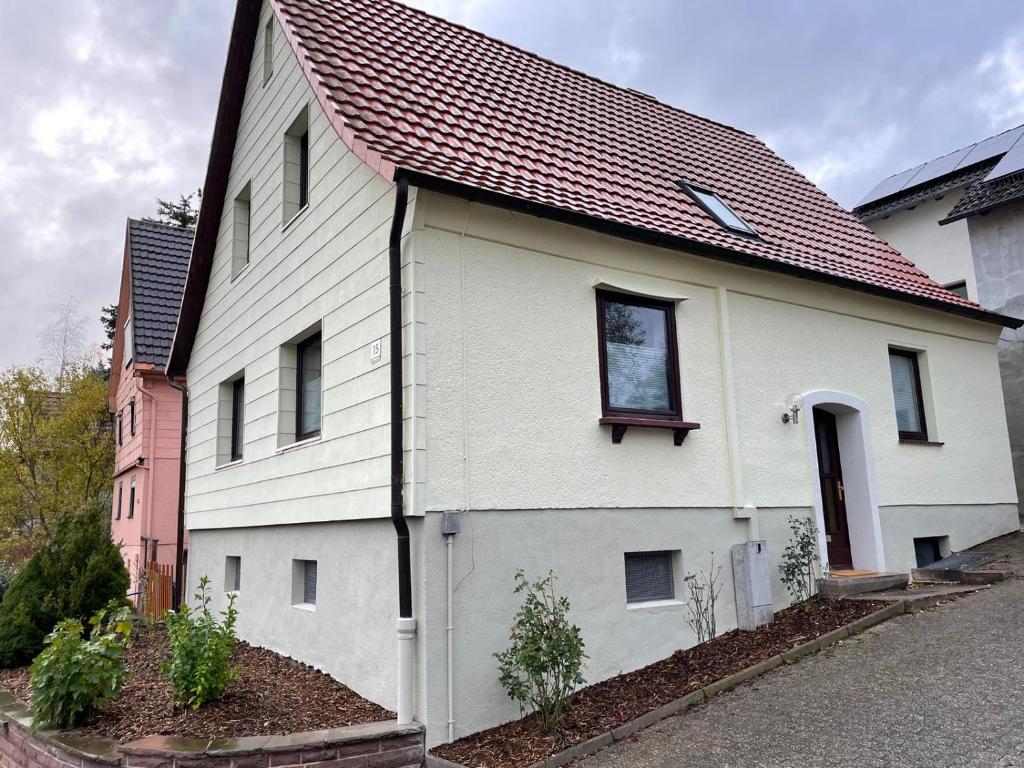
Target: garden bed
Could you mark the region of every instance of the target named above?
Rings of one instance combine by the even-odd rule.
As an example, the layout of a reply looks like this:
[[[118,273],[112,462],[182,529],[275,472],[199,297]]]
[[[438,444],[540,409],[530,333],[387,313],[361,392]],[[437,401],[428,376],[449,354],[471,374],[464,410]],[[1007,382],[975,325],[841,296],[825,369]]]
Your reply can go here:
[[[563,726],[562,739],[557,739],[542,732],[535,717],[531,716],[471,735],[431,750],[438,757],[472,768],[524,768],[571,747],[606,733],[643,715],[712,683],[853,622],[886,606],[881,601],[813,599],[803,605],[778,612],[773,623],[749,632],[735,630],[643,668],[587,687],[577,692]]]
[[[208,739],[309,731],[390,720],[394,714],[360,696],[327,675],[270,651],[239,642],[233,661],[239,673],[222,699],[192,713],[175,709],[170,687],[158,670],[169,654],[168,638],[161,627],[139,630],[125,656],[128,675],[118,696],[103,706],[95,720],[77,733],[107,737],[122,744],[151,734]],[[22,669],[0,670],[0,686],[30,704],[29,671]]]

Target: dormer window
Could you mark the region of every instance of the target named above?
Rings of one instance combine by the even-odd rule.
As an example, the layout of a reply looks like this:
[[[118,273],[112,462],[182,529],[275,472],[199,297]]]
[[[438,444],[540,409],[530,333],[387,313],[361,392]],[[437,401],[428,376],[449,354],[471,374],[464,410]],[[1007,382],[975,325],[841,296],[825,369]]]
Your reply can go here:
[[[700,186],[683,181],[678,181],[679,185],[710,215],[721,225],[730,230],[741,234],[757,236],[758,232],[740,216],[711,189]]]

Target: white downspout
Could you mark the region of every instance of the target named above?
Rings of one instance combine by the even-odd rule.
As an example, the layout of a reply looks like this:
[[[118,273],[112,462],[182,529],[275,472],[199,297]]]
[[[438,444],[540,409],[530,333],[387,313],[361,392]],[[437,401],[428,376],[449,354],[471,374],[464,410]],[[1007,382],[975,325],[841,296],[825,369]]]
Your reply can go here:
[[[447,565],[447,623],[446,628],[447,650],[447,701],[448,713],[447,730],[449,743],[454,742],[454,636],[454,610],[453,555],[454,535],[448,533],[445,537],[446,541]]]
[[[739,445],[737,416],[730,320],[727,289],[718,286],[716,293],[719,334],[719,350],[721,370],[724,417],[732,506],[734,519],[745,519],[747,523],[747,541],[756,541],[760,539],[758,510],[755,504],[747,503],[742,471],[742,459]]]

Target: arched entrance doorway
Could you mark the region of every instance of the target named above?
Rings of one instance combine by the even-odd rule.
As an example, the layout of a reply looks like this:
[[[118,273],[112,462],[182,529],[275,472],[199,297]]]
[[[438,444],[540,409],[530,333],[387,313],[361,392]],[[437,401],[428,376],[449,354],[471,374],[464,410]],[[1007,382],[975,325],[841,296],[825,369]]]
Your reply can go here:
[[[886,570],[868,428],[868,408],[863,401],[845,393],[826,391],[815,391],[803,395],[804,409],[819,549],[822,565],[834,568],[853,568],[880,572]]]

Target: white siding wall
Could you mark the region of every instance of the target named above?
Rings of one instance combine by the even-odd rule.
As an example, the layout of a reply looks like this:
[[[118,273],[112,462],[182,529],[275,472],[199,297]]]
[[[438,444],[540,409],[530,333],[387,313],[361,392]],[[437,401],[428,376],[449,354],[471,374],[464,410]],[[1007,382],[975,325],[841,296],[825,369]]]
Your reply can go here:
[[[188,373],[191,398],[188,461],[188,527],[194,529],[323,521],[388,516],[388,322],[387,245],[394,204],[393,187],[361,163],[341,142],[316,101],[279,26],[275,22],[274,71],[268,83],[263,83],[263,47],[256,45],[235,150],[212,274]],[[323,333],[323,412],[321,440],[288,449],[279,447],[280,413],[289,406],[280,384],[281,345],[319,323]],[[310,206],[282,228],[283,134],[306,106],[309,110],[310,154]],[[244,369],[246,381],[244,462],[216,469],[218,385]],[[232,280],[233,200],[251,182],[250,264]],[[371,363],[370,344],[383,338],[381,360]],[[260,25],[270,19],[270,9],[264,5]]]

